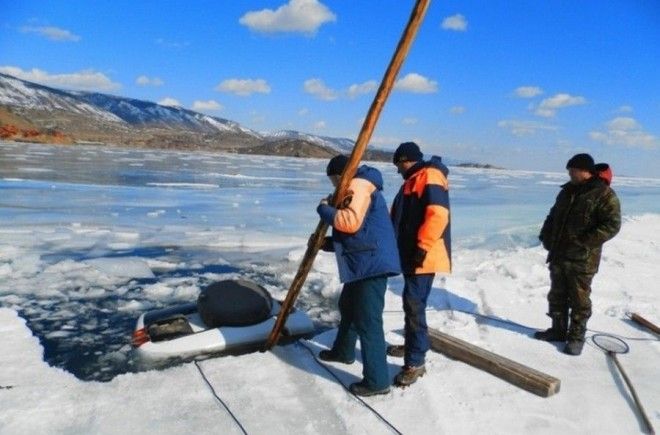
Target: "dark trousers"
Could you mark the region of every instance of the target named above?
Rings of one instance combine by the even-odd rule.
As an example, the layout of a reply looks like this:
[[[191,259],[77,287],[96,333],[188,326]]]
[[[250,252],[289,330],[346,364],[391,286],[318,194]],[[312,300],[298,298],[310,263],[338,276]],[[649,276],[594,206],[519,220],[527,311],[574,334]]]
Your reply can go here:
[[[363,382],[367,388],[375,390],[383,389],[389,386],[390,382],[386,359],[386,347],[383,329],[384,294],[386,289],[387,277],[381,277],[369,278],[345,284],[339,300],[339,309],[341,318],[336,338],[332,350],[343,359],[349,360],[354,358],[356,341],[359,336],[361,346],[361,353],[363,364]]]
[[[405,346],[404,365],[409,366],[417,367],[425,364],[425,355],[430,347],[426,317],[426,310],[427,300],[431,289],[435,274],[423,274],[419,275],[404,275],[403,304],[405,316]]]
[[[549,308],[550,312],[568,312],[570,307],[570,325],[568,331],[568,340],[584,340],[587,322],[592,313],[592,305],[590,297],[591,289],[591,284],[594,274],[589,274],[582,272],[583,268],[569,262],[559,262],[550,264],[551,287],[548,296]]]

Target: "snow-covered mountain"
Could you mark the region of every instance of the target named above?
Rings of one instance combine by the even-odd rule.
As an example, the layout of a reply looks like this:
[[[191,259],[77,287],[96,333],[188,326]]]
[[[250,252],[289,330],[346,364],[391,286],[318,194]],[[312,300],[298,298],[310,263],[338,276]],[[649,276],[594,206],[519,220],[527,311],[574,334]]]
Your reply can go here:
[[[272,140],[289,139],[305,140],[322,146],[331,148],[341,152],[350,152],[355,144],[354,140],[346,138],[335,138],[331,137],[314,135],[291,130],[281,130],[273,133],[261,133],[266,137]]]
[[[177,107],[165,106],[151,102],[99,93],[61,90],[18,79],[0,72],[0,105],[8,106],[19,114],[33,110],[53,112],[60,111],[96,118],[97,121],[123,124],[132,126],[190,130],[200,133],[230,132],[262,137],[259,133],[243,127],[235,122]]]
[[[121,117],[103,109],[87,103],[72,93],[21,80],[5,74],[0,73],[0,106],[7,106],[14,111],[22,112],[32,110],[57,110],[95,117],[102,121],[114,123],[123,123]]]
[[[207,133],[222,132],[228,132],[243,133],[257,137],[261,137],[259,133],[243,127],[236,122],[200,113],[178,107],[161,105],[152,102],[97,93],[75,92],[79,99],[87,103],[112,113],[131,125],[158,127],[169,129],[185,128]]]
[[[316,157],[350,152],[355,143],[353,139],[321,136],[289,130],[284,130],[271,133],[258,132],[245,127],[236,122],[178,107],[166,106],[147,101],[100,93],[58,89],[27,81],[0,72],[0,126],[18,123],[22,128],[35,132],[58,132],[59,142],[67,140],[71,143],[83,141],[91,141],[124,145],[151,147],[222,150],[259,153]],[[381,159],[389,153],[377,150],[369,150],[366,157]],[[49,136],[42,134],[34,138],[35,141],[49,141]],[[26,136],[20,137],[20,130],[13,129],[22,141]]]

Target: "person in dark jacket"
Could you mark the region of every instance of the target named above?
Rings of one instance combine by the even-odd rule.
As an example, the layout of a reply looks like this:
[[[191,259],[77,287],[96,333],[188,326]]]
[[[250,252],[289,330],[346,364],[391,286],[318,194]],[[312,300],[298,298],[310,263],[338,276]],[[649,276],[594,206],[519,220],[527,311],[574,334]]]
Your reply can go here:
[[[534,333],[536,339],[548,341],[566,341],[564,352],[571,355],[580,355],[584,344],[587,322],[592,313],[591,292],[591,282],[599,267],[602,245],[617,234],[621,225],[620,204],[616,194],[609,186],[608,180],[594,174],[604,168],[596,167],[592,156],[582,153],[573,156],[566,165],[571,181],[563,185],[542,227],[539,237],[544,247],[548,252],[547,261],[550,271],[551,287],[547,297],[549,305],[548,315],[552,320],[552,328]]]
[[[419,147],[413,141],[401,144],[394,153],[393,162],[404,179],[403,185],[394,200],[391,213],[397,239],[399,253],[404,275],[403,299],[405,340],[403,346],[392,345],[388,347],[388,355],[404,357],[404,366],[394,380],[395,385],[402,386],[410,385],[425,373],[425,355],[430,346],[425,312],[427,301],[436,273],[443,273],[447,274],[451,272],[451,250],[448,169],[442,162],[440,157],[434,156],[428,161],[424,161]]]
[[[363,164],[349,184],[346,198],[339,209],[333,207],[324,199],[316,209],[322,220],[333,228],[332,236],[327,238],[322,250],[335,252],[338,266],[340,281],[344,284],[339,301],[339,308],[341,317],[336,338],[331,349],[319,352],[321,360],[350,364],[354,362],[356,339],[360,338],[363,367],[363,380],[350,385],[350,391],[357,395],[366,396],[389,393],[390,383],[386,359],[386,347],[383,328],[384,297],[388,277],[401,273],[394,232],[385,200],[381,192],[383,188],[382,174],[376,169]],[[334,186],[338,185],[348,160],[346,156],[340,155],[330,159],[326,172]]]

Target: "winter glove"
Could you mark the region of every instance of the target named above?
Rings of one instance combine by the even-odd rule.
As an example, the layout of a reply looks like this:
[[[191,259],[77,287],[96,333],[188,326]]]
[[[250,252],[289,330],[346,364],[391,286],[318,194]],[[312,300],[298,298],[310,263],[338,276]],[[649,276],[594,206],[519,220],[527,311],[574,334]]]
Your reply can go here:
[[[348,207],[352,201],[353,196],[353,192],[349,190],[347,193],[347,194],[341,202],[338,207],[339,209],[343,209]]]
[[[320,249],[321,250],[325,252],[334,252],[334,248],[331,237],[326,236],[324,239],[323,243],[321,244]],[[312,246],[313,244],[313,240],[314,234],[312,234],[309,238],[307,244],[308,248]]]
[[[332,197],[332,195],[329,195],[325,198],[321,199],[319,205],[331,205]]]
[[[412,264],[414,268],[417,268],[422,267],[423,264],[426,256],[427,255],[427,251],[419,247],[417,247],[412,259]]]
[[[340,209],[346,208],[351,203],[353,195],[352,191],[348,191],[347,194],[338,206],[337,208]],[[332,206],[333,197],[332,193],[325,198],[321,199],[319,205],[328,205]]]
[[[326,236],[322,245],[320,249],[324,251],[325,252],[334,252],[334,245],[332,241],[332,237]]]

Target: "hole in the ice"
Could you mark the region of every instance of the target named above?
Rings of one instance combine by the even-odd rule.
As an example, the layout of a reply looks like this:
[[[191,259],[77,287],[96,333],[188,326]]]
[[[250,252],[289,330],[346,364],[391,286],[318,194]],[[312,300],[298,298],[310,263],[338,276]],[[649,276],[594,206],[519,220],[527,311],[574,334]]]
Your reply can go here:
[[[154,272],[155,277],[134,279],[116,286],[87,285],[80,282],[64,295],[37,297],[23,303],[18,310],[21,317],[25,318],[28,326],[40,340],[44,348],[44,359],[51,365],[65,369],[83,380],[109,381],[118,374],[138,371],[145,368],[134,358],[130,341],[137,318],[141,312],[190,301],[194,296],[185,291],[178,295],[175,291],[168,293],[173,284],[158,287],[158,283],[181,280],[182,287],[202,288],[212,281],[214,275],[241,272],[238,268],[223,264],[208,264],[197,267],[186,267]],[[69,253],[74,258],[90,258],[82,253]],[[50,255],[52,260],[62,259],[62,253]],[[151,295],[144,290],[150,286],[156,286]],[[152,250],[148,253],[158,256],[163,250]],[[127,252],[125,256],[136,256],[137,251]],[[148,251],[142,250],[140,254],[144,255]]]

